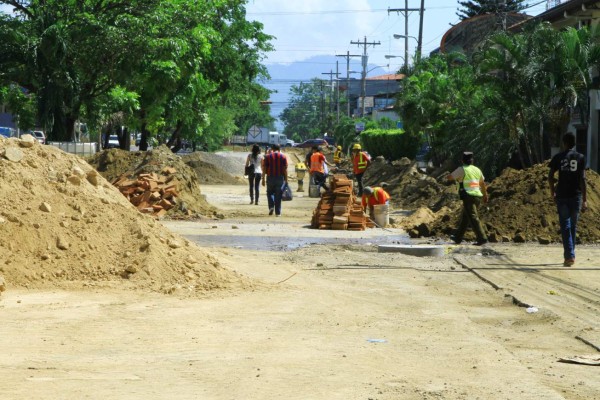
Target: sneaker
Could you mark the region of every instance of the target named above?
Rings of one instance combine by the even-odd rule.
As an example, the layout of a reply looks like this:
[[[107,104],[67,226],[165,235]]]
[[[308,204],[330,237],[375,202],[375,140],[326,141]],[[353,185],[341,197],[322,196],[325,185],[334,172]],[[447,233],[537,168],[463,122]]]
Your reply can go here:
[[[573,264],[574,266],[575,260],[574,258],[571,259],[565,259],[563,265],[563,266],[568,267],[572,266]]]
[[[254,203],[253,200],[250,200],[250,203],[248,204],[252,205]]]
[[[269,211],[269,215],[273,215],[274,211],[274,208],[270,208]]]
[[[281,214],[276,214],[276,217],[281,217]]]
[[[479,246],[480,246],[484,245],[488,243],[488,240],[486,239],[484,240],[478,241],[474,243],[474,245]]]
[[[258,199],[257,202],[256,200],[254,204],[256,205],[260,204],[258,202]]]

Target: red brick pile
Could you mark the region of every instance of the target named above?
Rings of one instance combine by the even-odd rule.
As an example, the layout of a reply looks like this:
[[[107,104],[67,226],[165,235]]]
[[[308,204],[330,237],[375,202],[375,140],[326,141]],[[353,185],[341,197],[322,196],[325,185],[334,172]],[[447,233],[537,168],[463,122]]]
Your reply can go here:
[[[135,179],[131,179],[128,173],[124,174],[117,178],[112,182],[120,191],[140,212],[151,214],[157,217],[161,217],[174,207],[176,202],[178,181],[175,177],[176,169],[171,167],[164,167],[160,174],[152,173],[143,173],[138,175]]]
[[[330,190],[322,195],[321,199],[313,213],[311,227],[315,229],[322,229],[345,230],[359,231],[364,230],[368,227],[374,227],[374,224],[365,216],[360,203],[356,203],[356,197],[353,192],[353,182],[344,175],[340,174],[334,174]]]

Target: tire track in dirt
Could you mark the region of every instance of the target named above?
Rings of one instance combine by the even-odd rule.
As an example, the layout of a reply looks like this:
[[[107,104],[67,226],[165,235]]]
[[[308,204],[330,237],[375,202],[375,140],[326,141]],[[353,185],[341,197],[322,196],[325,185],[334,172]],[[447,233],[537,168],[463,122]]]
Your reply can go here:
[[[470,257],[458,254],[454,259],[461,265],[498,290],[504,292],[505,296],[511,296],[515,304],[523,307],[536,306],[546,318],[555,318],[560,327],[566,331],[573,333],[576,338],[597,349],[600,345],[600,324],[597,317],[600,312],[600,285],[596,279],[591,279],[590,274],[600,271],[597,267],[566,268],[558,267],[551,267],[547,264],[539,263],[535,265],[524,263],[519,260],[506,257]]]

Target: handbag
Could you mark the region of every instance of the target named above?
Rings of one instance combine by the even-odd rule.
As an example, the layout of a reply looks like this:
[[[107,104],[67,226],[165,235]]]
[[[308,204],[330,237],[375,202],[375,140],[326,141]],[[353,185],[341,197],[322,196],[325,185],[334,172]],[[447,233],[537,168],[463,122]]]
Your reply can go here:
[[[254,174],[254,166],[255,165],[251,164],[247,166],[245,166],[244,175],[249,176]]]
[[[282,201],[291,201],[293,198],[292,190],[291,189],[287,183],[284,183],[282,187]]]

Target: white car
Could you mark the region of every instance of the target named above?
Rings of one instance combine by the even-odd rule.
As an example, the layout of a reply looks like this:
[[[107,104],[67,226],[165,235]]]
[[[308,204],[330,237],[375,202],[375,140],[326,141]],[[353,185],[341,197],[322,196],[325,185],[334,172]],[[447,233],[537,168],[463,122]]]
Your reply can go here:
[[[293,147],[295,146],[295,142],[293,140],[289,139],[287,139],[286,142],[285,147]]]
[[[120,146],[119,139],[117,135],[110,135],[109,138],[107,148],[120,148]]]
[[[45,144],[46,140],[46,139],[45,135],[43,131],[32,131],[31,134],[40,144]]]

